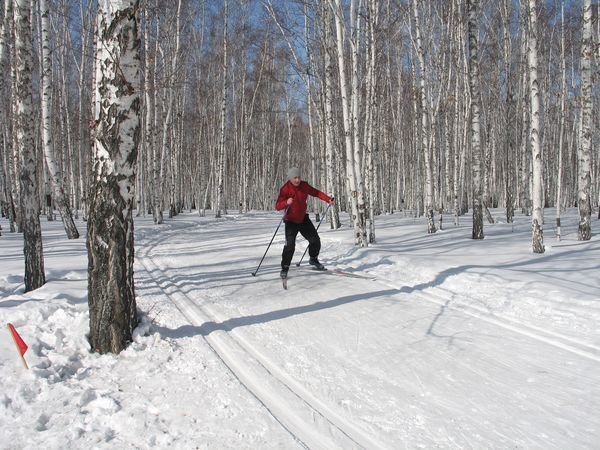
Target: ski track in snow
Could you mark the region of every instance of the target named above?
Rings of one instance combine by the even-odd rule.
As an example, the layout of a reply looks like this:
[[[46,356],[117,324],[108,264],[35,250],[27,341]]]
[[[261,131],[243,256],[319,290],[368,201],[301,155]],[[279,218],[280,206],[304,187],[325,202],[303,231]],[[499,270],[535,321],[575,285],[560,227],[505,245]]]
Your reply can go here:
[[[161,282],[156,274],[165,270],[152,256],[152,252],[160,243],[169,239],[171,232],[167,232],[146,243],[137,254],[138,260],[156,285],[165,294],[191,325],[202,328],[206,342],[233,374],[248,390],[301,445],[309,449],[354,448],[386,448],[389,447],[359,427],[334,406],[319,399],[287,374],[234,330],[228,330],[220,326],[224,322],[217,313],[205,305],[201,306],[170,281]],[[185,226],[186,222],[179,222],[178,225]],[[190,222],[190,226],[196,225]]]
[[[251,276],[280,217],[276,212],[254,212],[217,218],[182,215],[157,226],[150,217],[136,219],[136,293],[141,319],[130,347],[119,356],[91,354],[86,335],[88,328],[85,243],[67,240],[59,223],[43,223],[48,283],[41,289],[24,294],[22,282],[22,243],[19,235],[9,234],[0,241],[0,317],[16,326],[28,344],[29,372],[22,368],[9,335],[0,336],[0,367],[4,380],[0,394],[0,449],[124,448],[149,449],[176,448],[322,448],[596,450],[600,441],[600,365],[599,240],[576,242],[577,210],[571,209],[562,242],[548,246],[544,257],[530,253],[530,218],[517,216],[516,225],[499,224],[488,227],[487,242],[472,242],[468,225],[426,235],[424,220],[400,214],[380,217],[377,243],[365,249],[352,246],[352,229],[321,230],[323,259],[330,271],[317,273],[305,264],[290,268],[289,290],[283,291],[279,277],[279,253],[285,241],[279,233],[257,277]],[[307,245],[300,237],[298,251]]]
[[[193,221],[178,221],[171,229],[159,235],[153,235],[139,246],[138,260],[152,281],[176,307],[191,325],[198,327],[210,347],[232,373],[290,434],[302,446],[308,448],[393,448],[392,443],[380,440],[387,438],[370,427],[368,431],[360,427],[367,422],[351,419],[352,413],[339,404],[332,404],[329,396],[322,400],[322,393],[312,392],[310,387],[304,385],[253,345],[228,317],[218,312],[218,299],[225,294],[218,289],[205,300],[194,286],[197,295],[192,296],[190,291],[184,291],[178,281],[170,276],[169,260],[163,261],[165,255],[158,251],[160,245],[176,235],[180,228],[199,227],[198,223]],[[596,345],[550,330],[546,330],[510,317],[497,315],[483,306],[478,306],[467,294],[458,294],[440,286],[404,286],[401,278],[393,280],[367,270],[358,270],[342,282],[355,287],[377,284],[390,288],[390,295],[408,296],[411,303],[416,301],[438,306],[440,316],[447,311],[452,311],[504,329],[522,336],[557,348],[595,363],[600,362],[600,348]],[[291,276],[291,290],[295,288],[296,276],[322,276],[309,269],[302,267]],[[476,365],[472,366],[459,361],[454,362],[482,378],[487,374]],[[450,444],[457,436],[465,442],[473,441],[467,429],[448,438]],[[214,251],[220,247],[212,242],[207,243],[202,242],[202,251]],[[530,436],[523,434],[519,439],[521,445],[526,445]],[[500,440],[510,441],[511,437],[498,430]],[[329,274],[342,281],[342,276],[332,270]],[[245,241],[236,245],[252,246],[252,241]],[[419,378],[418,373],[408,366],[415,378]],[[477,405],[473,404],[473,411],[477,411]],[[496,364],[505,365],[500,359]],[[460,447],[460,442],[454,442]]]
[[[456,301],[453,297],[454,293],[443,295],[444,288],[434,288],[441,293],[433,293],[430,288],[426,294],[418,292],[411,292],[411,296],[416,299],[429,302],[451,310],[460,311],[468,315],[485,321],[509,330],[537,340],[591,360],[596,362],[600,362],[600,347],[573,338],[559,333],[539,328],[510,318],[497,316],[482,308]],[[383,278],[376,278],[377,281],[397,290],[402,293],[405,289],[397,283]],[[469,297],[463,296],[461,300],[465,300]]]

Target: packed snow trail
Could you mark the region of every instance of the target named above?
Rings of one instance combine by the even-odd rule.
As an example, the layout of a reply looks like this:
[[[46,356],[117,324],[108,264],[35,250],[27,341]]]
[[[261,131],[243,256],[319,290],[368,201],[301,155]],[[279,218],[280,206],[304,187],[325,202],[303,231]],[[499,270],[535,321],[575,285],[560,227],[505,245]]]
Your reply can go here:
[[[469,221],[428,235],[425,220],[403,213],[377,217],[377,243],[366,248],[354,247],[351,227],[321,231],[323,245],[320,259],[330,268],[350,272],[353,276],[316,273],[306,265],[290,270],[290,291],[282,291],[278,272],[284,236],[280,232],[257,277],[250,276],[282,216],[276,213],[252,213],[218,219],[185,213],[156,226],[150,217],[136,217],[136,290],[140,319],[130,346],[117,356],[90,353],[85,240],[67,240],[60,222],[42,222],[47,284],[26,294],[22,282],[22,235],[7,232],[0,241],[0,316],[4,323],[13,323],[29,346],[26,357],[30,370],[24,369],[8,333],[0,334],[0,449],[63,448],[179,448],[251,448],[364,447],[464,449],[597,449],[600,438],[600,392],[599,377],[600,321],[599,280],[600,239],[577,241],[578,210],[565,210],[561,242],[551,242],[552,227],[545,230],[546,254],[531,254],[531,218],[516,214],[514,224],[501,223],[504,211],[493,211],[497,223],[486,227],[486,240],[472,241]],[[306,243],[299,237],[297,259]]]
[[[265,216],[251,216],[204,225],[181,224],[188,227],[180,238],[176,229],[155,242],[140,241],[141,256],[151,276],[245,385],[300,442],[311,448],[381,447],[504,448],[593,448],[599,435],[597,382],[599,370],[597,346],[487,310],[471,297],[476,291],[470,290],[458,296],[437,286],[423,285],[405,275],[391,279],[379,273],[376,280],[321,275],[302,268],[290,268],[289,291],[283,291],[279,283],[279,256],[283,240],[277,239],[257,278],[249,276],[269,232]],[[341,256],[351,262],[355,250],[336,243],[337,234],[321,232],[323,244],[322,261]]]
[[[175,285],[163,277],[164,269],[158,266],[152,257],[152,250],[170,237],[162,237],[153,242],[146,242],[146,246],[138,255],[138,259],[156,284],[193,326],[197,327],[207,342],[224,363],[239,380],[271,413],[274,417],[300,443],[309,449],[356,448],[386,448],[383,445],[342,414],[333,406],[325,403],[314,396],[244,339],[243,335],[233,330],[227,322],[208,306],[200,306]]]

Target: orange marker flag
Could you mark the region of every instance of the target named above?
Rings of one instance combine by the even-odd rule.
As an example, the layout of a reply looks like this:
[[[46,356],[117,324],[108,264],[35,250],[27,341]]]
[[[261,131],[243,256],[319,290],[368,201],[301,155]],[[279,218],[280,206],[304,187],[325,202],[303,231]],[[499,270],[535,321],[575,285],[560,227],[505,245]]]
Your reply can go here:
[[[8,323],[8,327],[14,342],[18,350],[23,363],[28,370],[27,364],[24,358],[24,355],[28,348],[27,344],[23,340],[16,330],[14,326],[10,323]]]

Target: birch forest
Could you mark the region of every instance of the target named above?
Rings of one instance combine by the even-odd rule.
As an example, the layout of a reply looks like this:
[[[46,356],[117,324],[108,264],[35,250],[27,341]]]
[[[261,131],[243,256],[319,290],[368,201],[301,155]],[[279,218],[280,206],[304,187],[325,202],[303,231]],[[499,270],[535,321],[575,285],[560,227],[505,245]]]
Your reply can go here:
[[[544,226],[560,237],[560,208],[579,207],[579,239],[590,239],[593,220],[600,201],[599,120],[600,92],[597,85],[600,50],[600,27],[597,1],[580,0],[139,0],[124,2],[131,6],[138,40],[139,82],[134,83],[138,98],[136,138],[133,215],[152,215],[157,225],[185,210],[218,217],[230,211],[271,210],[288,168],[296,165],[309,183],[337,199],[328,222],[338,228],[340,213],[348,213],[354,227],[356,245],[367,246],[376,240],[377,215],[402,211],[427,218],[427,233],[436,233],[442,212],[457,225],[465,214],[473,214],[473,239],[484,239],[490,208],[503,208],[510,223],[516,210],[532,217],[532,250],[543,253]],[[99,57],[105,34],[98,33],[100,2],[91,0],[0,0],[0,195],[2,214],[9,219],[10,231],[26,233],[26,264],[43,276],[29,280],[28,287],[44,284],[39,220],[54,220],[58,212],[69,238],[79,237],[73,218],[93,216],[95,143],[101,124],[95,111]],[[314,212],[323,207],[317,202],[308,206]]]

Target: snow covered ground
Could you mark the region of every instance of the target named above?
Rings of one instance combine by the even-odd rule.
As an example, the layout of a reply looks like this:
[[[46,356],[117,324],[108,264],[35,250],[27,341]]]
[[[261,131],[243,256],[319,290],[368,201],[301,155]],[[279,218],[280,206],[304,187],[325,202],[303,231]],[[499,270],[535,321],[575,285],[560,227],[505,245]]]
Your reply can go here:
[[[600,243],[597,232],[589,242],[577,242],[575,209],[563,212],[563,238],[559,243],[554,236],[554,210],[547,210],[545,230],[546,254],[532,255],[530,217],[517,216],[514,225],[504,223],[502,211],[494,211],[497,224],[485,224],[485,240],[471,241],[470,217],[463,217],[457,228],[446,215],[443,230],[427,236],[424,220],[403,212],[377,218],[377,244],[365,249],[354,248],[349,224],[335,232],[322,225],[322,263],[358,275],[353,277],[311,271],[305,264],[290,269],[289,290],[283,291],[278,275],[283,236],[281,229],[256,277],[252,276],[281,217],[275,212],[227,216],[219,220],[187,213],[156,227],[149,218],[136,219],[136,286],[141,322],[131,346],[119,356],[90,354],[86,336],[88,329],[85,238],[68,242],[59,222],[43,222],[47,284],[34,292],[23,294],[22,236],[9,233],[4,218],[0,247],[0,449],[24,449],[273,448],[504,449],[600,449]],[[5,326],[12,322],[29,347],[25,357],[31,369],[25,370]],[[305,248],[299,236],[296,262]],[[77,223],[85,237],[84,223]]]

